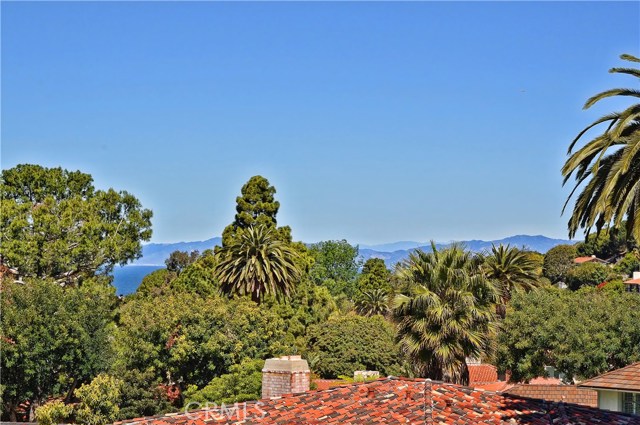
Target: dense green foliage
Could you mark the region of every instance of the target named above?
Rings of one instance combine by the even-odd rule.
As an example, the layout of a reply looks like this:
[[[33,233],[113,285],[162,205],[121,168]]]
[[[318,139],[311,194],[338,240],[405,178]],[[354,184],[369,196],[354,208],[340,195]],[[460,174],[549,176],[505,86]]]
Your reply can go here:
[[[199,253],[197,250],[189,252],[181,251],[178,250],[171,253],[168,259],[165,260],[166,269],[171,272],[174,272],[178,275],[180,275],[181,271],[191,264],[195,262],[199,257]]]
[[[242,234],[244,230],[252,226],[262,226],[275,229],[277,239],[286,243],[291,242],[291,229],[287,226],[277,228],[277,222],[276,218],[280,205],[275,199],[276,188],[271,185],[267,179],[261,176],[253,176],[249,180],[241,189],[241,195],[236,198],[236,213],[234,222],[225,228],[222,234],[222,243],[224,247],[234,244]]]
[[[400,360],[398,348],[394,341],[395,332],[392,325],[380,316],[364,317],[353,314],[346,315],[334,315],[327,322],[311,327],[308,332],[308,356],[313,366],[314,371],[324,378],[336,378],[342,375],[351,376],[355,370],[377,370],[383,375],[392,375],[398,370]]]
[[[134,369],[143,372],[152,371],[155,377],[169,383],[193,384],[199,387],[206,385],[214,377],[227,373],[232,365],[240,363],[244,358],[264,358],[280,354],[287,348],[283,346],[285,328],[283,320],[267,308],[262,308],[247,298],[229,299],[217,296],[202,297],[191,293],[177,293],[159,297],[132,299],[120,308],[120,325],[116,337],[118,358],[114,367],[118,377],[121,372]]]
[[[566,282],[570,289],[576,290],[584,286],[595,286],[606,281],[611,276],[612,271],[608,266],[594,262],[589,262],[587,263],[580,264],[571,268],[567,274],[566,278]]]
[[[114,288],[103,283],[87,280],[78,288],[65,288],[51,281],[32,280],[24,284],[3,282],[1,302],[2,320],[0,343],[2,362],[2,393],[3,411],[14,418],[17,406],[27,400],[40,404],[50,395],[57,394],[70,397],[76,385],[89,381],[96,375],[109,367],[111,356],[110,341],[113,329],[113,308],[116,300]]]
[[[577,256],[577,250],[575,246],[571,245],[559,245],[552,248],[544,255],[543,270],[543,275],[553,283],[564,282],[570,269],[574,265],[574,261]]]
[[[42,425],[68,420],[89,425],[101,425],[120,419],[152,415],[182,409],[190,402],[226,404],[259,398],[264,359],[285,354],[301,354],[308,360],[314,373],[326,378],[352,376],[355,370],[377,370],[383,375],[409,375],[467,383],[466,357],[494,360],[494,344],[499,337],[498,366],[514,370],[514,379],[526,379],[543,373],[543,365],[553,365],[569,376],[585,377],[640,359],[640,296],[623,293],[622,277],[640,266],[636,248],[620,231],[591,236],[576,248],[581,252],[627,254],[613,269],[594,263],[575,266],[576,246],[560,246],[543,255],[500,245],[486,255],[475,255],[458,246],[415,252],[392,273],[381,259],[370,259],[363,265],[357,248],[344,240],[320,242],[309,247],[292,241],[289,227],[277,228],[275,190],[263,176],[251,177],[237,199],[235,222],[225,229],[223,247],[201,253],[176,251],[166,260],[166,267],[146,275],[136,293],[119,300],[102,271],[138,255],[140,241],[149,236],[149,214],[130,194],[95,191],[87,174],[24,165],[3,173],[3,191],[9,192],[10,208],[1,213],[13,232],[24,226],[26,205],[42,216],[31,218],[40,232],[51,231],[45,244],[32,234],[24,241],[10,239],[7,260],[15,257],[27,273],[26,283],[2,281],[0,353],[2,364],[2,419],[16,420],[16,406],[28,400]],[[548,279],[567,282],[574,288],[598,284],[604,275],[611,282],[600,290],[562,291],[539,287],[548,285]],[[111,235],[113,220],[119,220],[121,228]]]
[[[469,378],[465,358],[481,358],[491,353],[491,344],[496,331],[494,310],[499,298],[498,288],[483,274],[480,260],[456,244],[439,251],[432,242],[432,252],[414,251],[403,264],[400,271],[404,278],[411,283],[411,293],[396,296],[391,314],[397,325],[398,338],[404,351],[413,362],[416,375],[437,380],[445,379],[458,383],[468,384]]]
[[[580,189],[568,225],[569,234],[572,238],[581,227],[588,234],[593,227],[600,230],[609,226],[618,229],[624,227],[633,239],[640,242],[640,103],[635,103],[628,106],[624,111],[608,114],[600,118],[582,130],[569,146],[568,151],[569,156],[562,169],[565,184],[573,175],[576,184],[567,201],[567,205],[575,192]],[[640,98],[640,90],[616,88],[599,93],[587,100],[583,109],[588,109],[600,101],[611,97],[624,98]],[[605,130],[574,152],[575,145],[587,132],[603,123]],[[640,70],[636,68],[613,68],[609,72],[629,75],[640,79]],[[622,59],[638,63],[640,59],[629,55],[621,55]]]
[[[526,381],[538,376],[544,376],[544,365],[553,366],[560,372],[579,379],[589,378],[604,372],[621,367],[640,359],[640,298],[635,294],[613,291],[586,289],[574,292],[552,288],[545,288],[525,294],[516,294],[508,309],[499,338],[498,365],[503,370],[510,370],[513,382]]]
[[[119,404],[121,403],[123,382],[115,377],[104,374],[100,374],[93,379],[90,383],[83,385],[74,392],[79,401],[78,405],[74,409],[74,411],[77,423],[87,425],[105,425],[115,422],[119,417],[120,409]]]
[[[73,172],[57,168],[48,169],[37,165],[19,165],[2,172],[0,191],[3,206],[0,210],[0,236],[2,243],[0,253],[4,262],[18,269],[22,275],[32,277],[51,278],[73,282],[78,278],[91,277],[98,271],[108,272],[117,264],[125,264],[141,255],[141,242],[151,238],[151,211],[143,208],[134,196],[124,191],[118,192],[112,189],[105,191],[95,189],[90,175],[77,171]]]
[[[317,284],[326,286],[334,297],[344,293],[348,298],[353,298],[355,294],[355,285],[356,279],[361,262],[358,252],[358,247],[350,245],[346,240],[332,241],[324,241],[311,245],[310,250],[310,254],[315,260],[310,272],[311,277]]]
[[[262,369],[264,365],[264,360],[255,360],[247,359],[238,364],[231,366],[229,372],[213,379],[203,388],[199,389],[195,386],[190,386],[185,393],[185,402],[188,406],[191,403],[212,404],[221,405],[222,403],[229,404],[251,400],[256,400],[261,398],[261,393]]]
[[[614,268],[616,272],[624,276],[632,276],[634,271],[640,271],[640,260],[638,252],[628,253],[616,264]]]
[[[577,252],[578,256],[590,256],[594,255],[601,259],[612,259],[628,250],[633,249],[634,245],[633,241],[627,239],[626,229],[622,228],[620,229],[603,229],[599,232],[590,234],[586,237],[584,242],[576,244]]]
[[[387,268],[384,260],[377,258],[369,258],[364,264],[361,272],[357,279],[357,290],[359,294],[378,290],[388,293],[392,292],[391,277],[391,273]]]
[[[64,403],[62,400],[54,400],[36,408],[35,413],[35,419],[39,425],[56,425],[63,423],[69,419],[73,412],[73,407]]]

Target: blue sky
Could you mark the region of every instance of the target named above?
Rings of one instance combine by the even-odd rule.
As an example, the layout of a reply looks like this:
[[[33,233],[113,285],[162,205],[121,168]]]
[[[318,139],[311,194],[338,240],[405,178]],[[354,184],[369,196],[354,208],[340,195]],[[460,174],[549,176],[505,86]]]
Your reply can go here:
[[[600,90],[632,84],[632,79],[606,73],[622,53],[640,54],[640,6],[639,2],[352,3],[68,2],[20,3],[2,2],[2,169],[24,162],[75,169],[93,174],[97,187],[129,190],[154,212],[154,242],[204,239],[218,235],[233,218],[236,198],[243,183],[254,174],[264,175],[276,186],[281,206],[278,223],[291,225],[295,239],[310,241],[341,238],[367,244],[403,240],[495,239],[513,234],[540,234],[566,238],[566,218],[559,215],[568,190],[561,188],[560,170],[569,141],[592,120],[621,106],[614,101],[582,112],[583,101]]]

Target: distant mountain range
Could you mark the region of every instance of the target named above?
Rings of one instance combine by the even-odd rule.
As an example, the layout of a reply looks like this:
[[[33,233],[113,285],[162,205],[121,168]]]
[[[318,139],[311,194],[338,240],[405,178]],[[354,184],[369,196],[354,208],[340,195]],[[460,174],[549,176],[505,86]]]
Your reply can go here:
[[[212,249],[221,243],[221,237],[215,237],[204,241],[169,243],[163,244],[153,243],[144,245],[142,252],[143,256],[132,264],[140,266],[164,266],[164,261],[169,257],[170,253],[177,250],[189,252],[195,250],[202,252],[207,249]],[[491,249],[492,244],[509,244],[514,246],[544,253],[553,247],[562,244],[571,244],[576,242],[562,239],[554,239],[539,235],[535,236],[525,235],[517,235],[498,240],[488,241],[479,240],[459,241],[473,252],[481,252]],[[373,245],[360,245],[360,254],[365,261],[370,258],[383,258],[389,267],[407,257],[413,249],[430,249],[430,242],[400,241],[385,244]],[[439,242],[435,245],[440,249],[450,244],[451,242],[445,243]]]
[[[558,245],[565,244],[574,244],[576,241],[549,238],[542,235],[530,236],[532,235],[516,235],[501,239],[490,241],[477,240],[461,241],[457,242],[463,244],[468,250],[475,252],[484,252],[490,250],[493,245],[509,245],[530,250],[539,252],[544,254],[550,249]],[[430,242],[421,243],[410,241],[402,241],[387,244],[375,245],[371,246],[367,245],[361,245],[359,252],[365,261],[370,258],[380,258],[384,260],[387,266],[391,268],[398,262],[407,258],[410,252],[416,249],[430,250],[431,246]],[[436,242],[436,246],[439,250],[449,245],[453,242],[445,243]]]
[[[221,245],[221,237],[215,237],[204,241],[169,243],[154,243],[143,245],[142,257],[131,264],[123,267],[116,267],[113,274],[114,278],[113,283],[120,295],[135,292],[143,277],[149,273],[165,266],[165,261],[173,251],[177,250],[190,252],[196,250],[202,252],[208,249],[212,249],[217,245]],[[490,241],[475,240],[459,241],[472,251],[479,252],[490,250],[492,245],[507,244],[514,246],[544,253],[553,247],[562,244],[572,244],[576,241],[549,238],[541,235],[536,236],[522,235],[517,235],[498,240]],[[429,242],[401,241],[384,244],[374,245],[359,245],[359,254],[365,262],[369,258],[383,258],[388,268],[393,268],[396,263],[407,258],[410,252],[419,248],[427,250],[431,249]],[[435,243],[438,249],[445,247],[452,242],[446,243]]]
[[[164,266],[164,263],[171,253],[177,250],[189,252],[196,250],[201,253],[208,249],[212,249],[217,245],[221,245],[222,237],[216,237],[203,241],[168,243],[154,243],[143,245],[142,252],[142,257],[131,264],[137,266]]]

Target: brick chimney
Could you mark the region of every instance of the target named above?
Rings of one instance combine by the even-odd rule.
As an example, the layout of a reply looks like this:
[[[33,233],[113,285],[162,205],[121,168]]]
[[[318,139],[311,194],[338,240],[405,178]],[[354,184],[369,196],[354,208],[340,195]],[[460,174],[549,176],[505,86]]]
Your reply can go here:
[[[301,393],[308,391],[310,387],[310,370],[307,361],[298,356],[281,356],[283,357],[267,359],[262,370],[262,399],[269,398],[278,397],[284,394]]]

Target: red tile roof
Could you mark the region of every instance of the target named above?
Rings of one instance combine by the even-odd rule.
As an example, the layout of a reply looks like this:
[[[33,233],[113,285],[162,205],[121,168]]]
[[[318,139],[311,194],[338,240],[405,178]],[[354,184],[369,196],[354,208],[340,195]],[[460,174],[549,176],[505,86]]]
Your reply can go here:
[[[469,380],[470,386],[474,387],[476,384],[491,383],[498,381],[497,367],[489,364],[468,364]]]
[[[579,264],[590,262],[596,262],[600,263],[605,264],[608,262],[605,260],[600,259],[594,256],[585,256],[583,257],[578,257],[574,259],[574,263]]]
[[[594,407],[598,407],[598,395],[596,391],[588,388],[583,388],[572,385],[544,384],[518,384],[505,391],[505,393],[521,397],[525,397],[551,401],[576,404]]]
[[[352,425],[379,424],[392,425],[401,424],[464,425],[473,424],[496,425],[513,424],[542,425],[567,425],[571,424],[590,425],[640,425],[640,416],[631,416],[575,405],[514,397],[438,382],[392,378],[388,378],[366,383],[346,385],[322,391],[316,391],[240,404],[237,410],[210,409],[125,421],[119,424],[147,425],[273,424],[278,425],[348,424]]]
[[[640,285],[640,279],[631,279],[624,282],[626,284],[635,284]]]
[[[598,389],[610,389],[622,391],[640,391],[640,361],[620,369],[614,370],[591,379],[584,381],[579,384],[580,387],[586,387]]]

